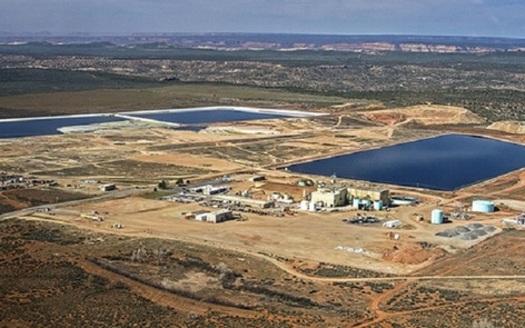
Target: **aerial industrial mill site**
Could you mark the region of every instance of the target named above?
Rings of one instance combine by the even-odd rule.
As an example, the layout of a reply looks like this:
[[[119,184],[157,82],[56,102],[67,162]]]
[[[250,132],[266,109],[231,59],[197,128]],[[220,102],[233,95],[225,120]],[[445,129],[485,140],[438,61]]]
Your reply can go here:
[[[525,313],[525,233],[525,156],[521,93],[517,91],[524,84],[522,54],[510,46],[504,54],[496,50],[483,53],[439,54],[370,49],[371,43],[361,43],[358,50],[321,52],[297,49],[291,58],[289,49],[214,49],[209,38],[210,49],[185,49],[156,42],[128,45],[30,42],[16,45],[7,41],[0,46],[0,72],[9,85],[0,86],[0,326],[4,327],[118,327],[483,327],[521,327]],[[357,82],[371,91],[359,91],[349,84]],[[397,75],[406,70],[409,78],[402,82]],[[510,76],[506,81],[496,80],[504,72]]]

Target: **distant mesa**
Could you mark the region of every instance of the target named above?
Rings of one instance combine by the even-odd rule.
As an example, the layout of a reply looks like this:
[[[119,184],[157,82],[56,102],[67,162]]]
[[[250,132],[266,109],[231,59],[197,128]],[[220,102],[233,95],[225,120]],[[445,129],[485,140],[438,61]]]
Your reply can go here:
[[[73,44],[82,44],[86,46],[122,46],[126,47],[132,45],[144,49],[166,49],[179,47],[201,49],[238,50],[273,50],[290,51],[321,50],[376,53],[389,51],[437,53],[479,53],[502,52],[517,52],[525,50],[525,39],[475,37],[425,36],[401,35],[321,35],[226,33],[194,34],[146,34],[122,36],[98,36],[81,34],[62,36],[56,36],[49,34],[38,34],[24,35],[9,33],[0,33],[0,43],[11,45],[29,42],[35,45],[41,45],[45,42],[62,45]]]

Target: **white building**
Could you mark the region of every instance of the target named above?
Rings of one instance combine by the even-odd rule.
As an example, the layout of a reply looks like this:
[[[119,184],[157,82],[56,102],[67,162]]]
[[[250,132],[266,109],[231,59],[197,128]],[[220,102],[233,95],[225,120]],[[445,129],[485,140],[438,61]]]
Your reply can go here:
[[[200,186],[192,188],[191,187],[191,191],[195,193],[202,193],[206,195],[214,195],[222,193],[224,193],[230,190],[231,188],[227,186],[220,186],[206,185],[202,185],[204,186]]]
[[[99,189],[103,191],[107,191],[116,190],[116,185],[114,184],[104,184],[106,185],[99,186]]]
[[[195,220],[200,221],[212,223],[217,223],[222,222],[233,219],[233,215],[231,211],[226,209],[222,209],[214,212],[207,212],[199,213],[195,215]]]
[[[318,203],[325,207],[332,207],[345,206],[347,199],[347,188],[332,189],[328,188],[318,188],[317,191],[312,192],[311,197],[311,201],[316,204]]]
[[[382,225],[385,227],[392,228],[396,228],[402,225],[402,222],[399,220],[391,220],[386,222]]]
[[[237,196],[229,195],[217,195],[213,197],[214,200],[223,202],[224,203],[228,203],[233,205],[237,205],[257,208],[261,208],[263,209],[273,207],[275,205],[273,201],[267,201]]]

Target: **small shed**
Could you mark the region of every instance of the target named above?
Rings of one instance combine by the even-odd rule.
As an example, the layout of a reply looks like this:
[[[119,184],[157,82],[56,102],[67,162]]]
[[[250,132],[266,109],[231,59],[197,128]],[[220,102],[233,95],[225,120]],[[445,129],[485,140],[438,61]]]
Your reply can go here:
[[[266,177],[262,175],[258,175],[254,176],[250,178],[249,179],[250,182],[255,182],[262,181],[266,180]]]
[[[391,221],[387,221],[382,225],[385,227],[392,228],[396,228],[402,225],[402,222],[399,220],[389,220]]]
[[[116,190],[116,185],[114,184],[104,184],[106,185],[99,186],[99,189],[103,191],[109,191]]]
[[[226,209],[222,209],[217,211],[211,212],[205,212],[199,213],[195,215],[195,220],[200,221],[212,223],[217,223],[227,221],[233,219],[233,215],[232,211]]]

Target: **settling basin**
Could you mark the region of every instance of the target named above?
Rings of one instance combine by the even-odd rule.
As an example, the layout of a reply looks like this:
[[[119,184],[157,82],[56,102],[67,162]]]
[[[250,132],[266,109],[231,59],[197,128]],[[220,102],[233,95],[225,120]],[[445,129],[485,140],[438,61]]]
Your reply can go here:
[[[253,120],[276,119],[281,118],[300,117],[317,116],[317,113],[312,113],[296,111],[249,108],[245,107],[202,107],[204,108],[162,110],[158,111],[130,112],[125,114],[130,116],[155,120],[163,122],[168,122],[184,124],[192,124],[215,123]]]
[[[323,113],[313,113],[301,111],[251,108],[247,107],[203,107],[201,108],[169,109],[127,112],[111,114],[94,114],[25,118],[0,120],[0,139],[7,138],[14,138],[60,134],[59,128],[74,126],[121,121],[136,119],[164,125],[169,128],[180,130],[198,131],[204,128],[201,124],[206,123],[231,122],[240,121],[300,117],[309,117],[327,115]]]
[[[74,115],[70,116],[42,117],[35,118],[13,119],[0,120],[0,139],[5,138],[13,138],[61,134],[58,130],[58,128],[70,126],[76,126],[112,122],[123,121],[124,119],[110,115]]]
[[[382,183],[439,190],[451,191],[505,174],[525,167],[525,147],[514,143],[480,137],[452,134],[370,150],[324,159],[317,160],[288,167],[290,171],[317,175],[330,176],[335,173],[338,177]]]

